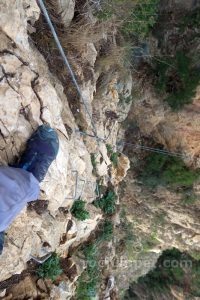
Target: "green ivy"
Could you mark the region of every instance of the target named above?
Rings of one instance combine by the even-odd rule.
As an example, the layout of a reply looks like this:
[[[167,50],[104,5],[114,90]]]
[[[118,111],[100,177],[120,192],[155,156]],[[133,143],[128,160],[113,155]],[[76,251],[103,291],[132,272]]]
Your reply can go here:
[[[102,227],[101,226],[101,230],[99,234],[98,241],[99,242],[106,241],[110,241],[112,239],[113,235],[113,225],[111,221],[107,220],[105,220]]]
[[[155,87],[158,93],[162,95],[162,94],[166,94],[164,101],[166,101],[173,110],[178,110],[182,108],[186,104],[191,103],[196,92],[196,89],[200,81],[200,73],[198,69],[192,66],[192,61],[183,51],[178,51],[175,57],[168,58],[161,61],[157,61],[156,66],[154,72],[156,76]]]
[[[76,299],[79,300],[90,300],[94,298],[94,300],[97,293],[97,289],[100,282],[100,270],[98,262],[100,254],[100,245],[102,242],[111,240],[113,233],[113,226],[111,222],[107,220],[105,220],[97,237],[96,241],[92,242],[84,247],[83,252],[85,259],[87,263],[87,266],[85,270],[79,278],[77,287],[76,292]]]
[[[61,269],[60,262],[60,258],[55,252],[50,258],[41,265],[39,267],[37,271],[37,275],[41,278],[47,278],[53,280],[54,280],[64,271]]]
[[[190,28],[196,28],[198,29],[200,25],[200,8],[198,7],[197,9],[190,12],[185,15],[180,23],[180,32],[182,33],[187,27]]]
[[[103,212],[108,215],[113,215],[115,213],[116,209],[116,200],[117,198],[115,192],[111,190],[108,190],[105,195],[100,199],[94,200],[93,202],[94,206],[95,206],[102,209]]]
[[[200,170],[192,170],[188,168],[180,158],[174,157],[169,156],[156,153],[151,153],[147,158],[143,169],[139,177],[146,185],[150,187],[154,187],[158,185],[168,185],[175,188],[178,187],[182,187],[191,188],[194,182],[199,178],[200,174]]]
[[[89,218],[89,212],[85,210],[85,204],[86,204],[83,200],[79,199],[80,200],[75,200],[70,211],[71,211],[72,215],[79,220],[83,221]]]
[[[165,295],[167,299],[171,299],[170,287],[173,286],[180,289],[184,292],[184,299],[192,299],[200,296],[200,263],[187,254],[183,254],[177,249],[174,248],[169,250],[164,251],[163,253],[159,258],[155,268],[149,272],[146,276],[143,276],[138,279],[137,283],[132,283],[129,289],[125,294],[124,300],[128,298],[131,294],[131,299],[139,299],[135,293],[135,290],[140,290],[141,287],[145,292],[143,296],[148,295],[148,299],[158,299],[163,298]],[[188,261],[188,268],[184,266]],[[185,289],[185,282],[187,282],[187,289]]]
[[[186,192],[183,197],[181,203],[185,206],[190,206],[196,203],[198,199],[197,194],[196,196],[192,190],[190,193],[188,193]]]
[[[96,159],[97,155],[95,153],[91,153],[90,155],[91,159],[92,167],[93,165],[93,169],[95,172],[97,167],[97,163]]]
[[[115,168],[117,168],[118,164],[118,160],[119,154],[118,152],[114,152],[112,146],[110,144],[106,144],[107,152],[110,159],[110,160]]]
[[[141,40],[143,40],[147,37],[154,26],[158,18],[158,7],[160,0],[141,0],[132,10],[129,16],[122,26],[122,32],[127,36],[133,35],[134,34],[138,36]]]
[[[96,15],[99,20],[104,21],[114,18],[115,20],[119,20],[121,25],[121,32],[127,37],[134,35],[138,36],[142,40],[147,37],[154,26],[157,20],[158,16],[158,7],[161,0],[141,0],[137,2],[139,3],[134,3],[134,1],[126,0],[106,0],[101,2],[102,6],[101,11],[96,12]]]

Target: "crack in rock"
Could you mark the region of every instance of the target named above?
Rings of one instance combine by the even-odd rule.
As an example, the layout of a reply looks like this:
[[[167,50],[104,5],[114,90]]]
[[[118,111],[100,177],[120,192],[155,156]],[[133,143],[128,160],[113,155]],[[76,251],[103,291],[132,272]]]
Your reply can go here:
[[[0,56],[4,56],[6,54],[14,55],[24,66],[28,66],[29,68],[35,75],[34,79],[31,82],[31,86],[34,93],[39,102],[40,106],[40,118],[43,123],[47,123],[46,122],[43,118],[42,113],[43,115],[43,110],[44,108],[42,100],[38,94],[35,88],[38,83],[37,81],[39,77],[39,75],[37,72],[30,68],[30,67],[29,63],[25,62],[21,57],[14,53],[6,49],[2,50],[4,51],[0,51]],[[11,77],[12,79],[15,75],[16,74],[6,73],[6,72],[3,66],[1,65],[3,76],[0,80],[4,78],[5,77],[8,84],[15,92],[21,96],[23,96],[24,95],[20,95],[18,91],[13,87],[8,78]],[[25,117],[25,119],[30,122],[30,120]],[[32,128],[32,125],[31,126]]]
[[[31,112],[30,108],[30,104],[29,104],[25,106],[24,107],[23,103],[21,103],[21,108],[19,112],[22,116],[23,114],[24,119],[28,121],[33,131],[34,131],[34,128],[32,124],[31,119],[29,115],[30,111]]]
[[[5,78],[7,83],[10,87],[10,88],[16,92],[17,94],[21,96],[18,91],[14,88],[8,79],[9,77],[13,78],[15,74],[11,73],[6,73],[5,69],[4,69],[3,65],[0,65],[2,69],[2,72]]]
[[[41,98],[37,92],[36,89],[35,89],[38,84],[38,81],[39,75],[40,74],[36,73],[36,77],[31,81],[31,86],[34,93],[37,98],[40,105],[40,117],[41,121],[45,124],[48,123],[44,120],[43,115],[43,111],[45,107],[44,108],[43,102]]]
[[[23,60],[20,56],[9,50],[5,49],[1,51],[0,52],[0,56],[4,56],[5,54],[9,54],[15,56],[17,59],[18,57],[18,59],[23,65],[28,66],[29,66],[30,69],[33,70],[31,69],[29,63]]]
[[[3,121],[0,119],[0,121],[2,124],[2,125],[4,128],[8,133],[9,136],[10,134],[10,133]],[[5,143],[7,144],[5,135],[3,134],[1,130],[0,131]]]

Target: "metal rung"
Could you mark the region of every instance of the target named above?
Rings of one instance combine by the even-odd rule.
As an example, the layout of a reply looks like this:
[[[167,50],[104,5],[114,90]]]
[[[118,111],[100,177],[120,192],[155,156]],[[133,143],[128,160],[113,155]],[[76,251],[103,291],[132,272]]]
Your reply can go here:
[[[78,178],[78,171],[74,170],[71,170],[73,171],[71,172],[76,174],[75,185],[74,195],[71,197],[65,197],[66,200],[72,200],[76,199],[77,192]]]

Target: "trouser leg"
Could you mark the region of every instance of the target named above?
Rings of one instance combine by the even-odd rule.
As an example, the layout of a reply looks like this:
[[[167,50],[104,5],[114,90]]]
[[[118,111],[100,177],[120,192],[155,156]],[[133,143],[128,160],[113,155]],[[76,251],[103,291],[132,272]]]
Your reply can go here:
[[[3,231],[4,232],[0,232],[0,256],[2,253],[4,244],[5,232]]]

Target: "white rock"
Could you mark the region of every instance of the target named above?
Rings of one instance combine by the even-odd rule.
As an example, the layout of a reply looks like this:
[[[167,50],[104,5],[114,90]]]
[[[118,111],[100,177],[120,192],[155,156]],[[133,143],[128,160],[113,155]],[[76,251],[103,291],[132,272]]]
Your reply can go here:
[[[61,12],[61,15],[63,23],[66,26],[64,27],[68,27],[70,24],[74,16],[75,2],[75,0],[57,0],[58,10],[58,12]]]

